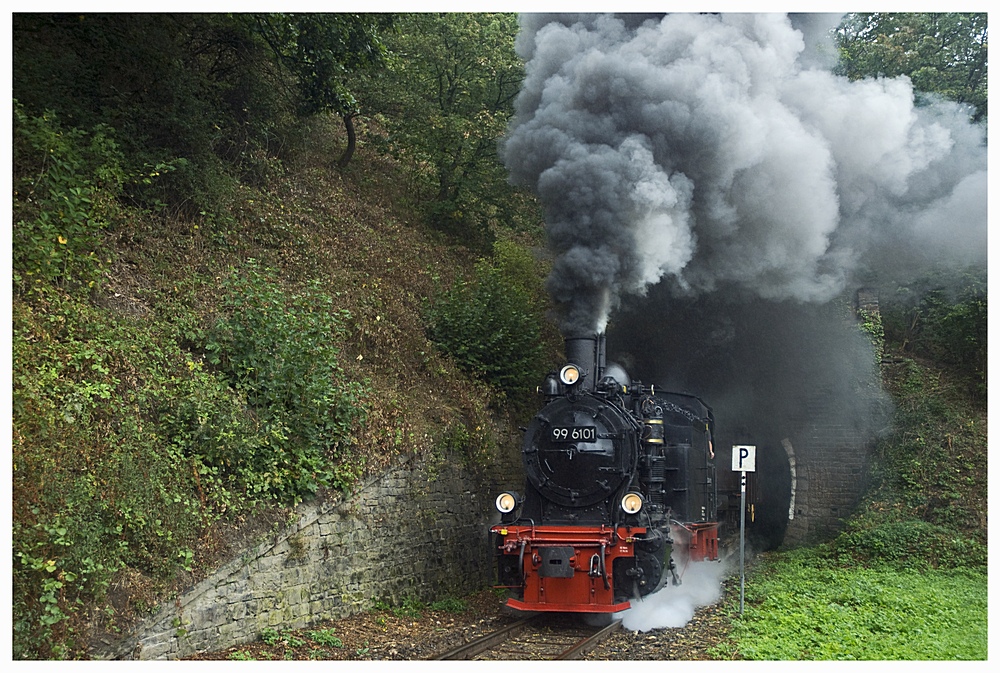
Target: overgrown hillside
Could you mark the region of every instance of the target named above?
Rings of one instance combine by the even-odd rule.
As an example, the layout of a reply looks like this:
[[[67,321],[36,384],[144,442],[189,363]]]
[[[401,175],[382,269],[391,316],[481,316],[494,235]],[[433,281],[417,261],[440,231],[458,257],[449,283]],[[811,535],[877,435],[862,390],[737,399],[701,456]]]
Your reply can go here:
[[[940,567],[947,568],[965,567],[984,569],[987,561],[988,423],[985,399],[970,391],[968,376],[958,369],[897,352],[891,353],[883,366],[885,383],[896,404],[892,430],[875,444],[873,486],[861,508],[851,518],[847,529],[836,542],[839,549],[863,562],[885,563],[902,568]]]
[[[305,142],[285,157],[283,172],[257,186],[239,185],[224,216],[193,218],[153,214],[107,202],[108,227],[94,238],[98,261],[80,252],[65,253],[60,274],[16,273],[13,303],[15,636],[18,656],[69,656],[86,642],[89,629],[123,627],[174,589],[193,581],[281,517],[281,509],[327,488],[349,489],[362,474],[377,473],[398,456],[448,446],[466,452],[471,463],[486,467],[498,441],[506,439],[517,400],[461,370],[426,337],[428,301],[491,272],[500,296],[513,278],[538,297],[544,266],[530,255],[528,242],[500,241],[493,256],[481,258],[426,226],[412,208],[418,191],[405,167],[363,151],[347,171],[330,170],[329,159],[343,142],[338,126],[318,122],[303,131]]]
[[[120,629],[272,526],[297,502],[350,486],[404,454],[446,449],[484,470],[526,402],[558,344],[545,324],[544,259],[537,254],[541,223],[531,198],[507,185],[495,149],[518,87],[521,65],[512,53],[517,20],[511,14],[23,14],[13,19],[12,430],[14,657],[27,659],[82,657],[91,638]],[[429,85],[448,72],[454,89],[444,99]]]
[[[885,336],[881,351],[883,386],[895,402],[891,426],[873,447],[871,488],[836,544],[843,550],[863,562],[887,563],[904,568],[938,567],[946,569],[959,567],[986,568],[988,531],[987,302],[986,271],[970,269],[934,274],[884,294],[876,330]]]

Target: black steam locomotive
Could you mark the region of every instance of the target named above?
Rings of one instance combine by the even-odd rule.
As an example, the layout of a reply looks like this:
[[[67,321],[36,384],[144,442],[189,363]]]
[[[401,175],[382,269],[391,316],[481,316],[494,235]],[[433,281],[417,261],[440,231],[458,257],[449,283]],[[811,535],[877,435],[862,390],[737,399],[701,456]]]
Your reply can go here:
[[[499,584],[509,589],[508,606],[525,611],[612,613],[630,608],[630,600],[656,592],[669,580],[679,584],[676,562],[709,561],[718,559],[717,500],[713,441],[714,421],[711,409],[697,397],[664,391],[631,380],[622,367],[606,363],[604,334],[566,338],[567,365],[549,374],[540,390],[547,401],[525,431],[522,450],[526,480],[523,496],[509,491],[495,499],[502,521],[493,527]]]

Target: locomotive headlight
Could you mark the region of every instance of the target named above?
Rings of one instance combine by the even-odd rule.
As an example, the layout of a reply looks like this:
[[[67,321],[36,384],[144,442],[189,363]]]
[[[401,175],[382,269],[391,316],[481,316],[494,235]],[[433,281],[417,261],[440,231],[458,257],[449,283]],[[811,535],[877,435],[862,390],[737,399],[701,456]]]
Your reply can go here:
[[[568,364],[561,369],[560,374],[560,379],[564,385],[573,385],[579,381],[581,374],[579,367],[572,364]]]
[[[643,505],[642,497],[636,493],[628,493],[622,498],[621,505],[625,513],[632,515],[638,513],[641,509]]]
[[[515,509],[519,503],[520,500],[516,493],[504,492],[499,495],[496,500],[496,507],[498,511],[504,514],[509,513]]]

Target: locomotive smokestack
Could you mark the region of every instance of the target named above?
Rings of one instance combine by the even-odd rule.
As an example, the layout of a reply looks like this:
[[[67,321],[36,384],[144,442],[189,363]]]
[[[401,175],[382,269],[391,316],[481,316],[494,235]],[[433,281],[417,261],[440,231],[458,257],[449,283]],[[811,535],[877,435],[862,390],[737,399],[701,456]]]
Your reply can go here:
[[[568,361],[578,366],[584,375],[581,386],[587,390],[593,391],[606,366],[606,349],[605,334],[601,333],[587,336],[565,336],[565,351]]]

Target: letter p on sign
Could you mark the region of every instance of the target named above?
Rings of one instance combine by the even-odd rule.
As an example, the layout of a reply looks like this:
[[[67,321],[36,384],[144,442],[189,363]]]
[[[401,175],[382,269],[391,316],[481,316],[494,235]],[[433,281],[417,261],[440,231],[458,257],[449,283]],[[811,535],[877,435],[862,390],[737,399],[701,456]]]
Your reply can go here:
[[[755,472],[755,460],[756,446],[752,445],[734,445],[732,452],[732,470],[743,472]]]

